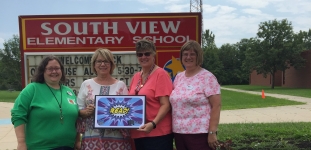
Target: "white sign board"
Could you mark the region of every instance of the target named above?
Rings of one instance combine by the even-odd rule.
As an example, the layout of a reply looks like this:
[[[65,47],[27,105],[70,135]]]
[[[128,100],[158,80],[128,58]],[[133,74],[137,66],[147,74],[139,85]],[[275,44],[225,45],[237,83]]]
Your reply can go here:
[[[64,72],[66,75],[66,81],[65,85],[73,89],[76,94],[77,94],[81,85],[84,80],[92,78],[96,76],[94,72],[91,71],[91,58],[94,53],[88,52],[73,52],[51,53],[46,53],[40,52],[42,53],[24,53],[25,67],[25,85],[31,83],[31,79],[34,74],[37,67],[43,58],[48,55],[53,55],[59,58],[62,62],[65,68]],[[116,66],[112,75],[114,77],[119,80],[123,81],[128,87],[133,75],[137,72],[141,70],[141,68],[138,62],[135,52],[112,52],[114,56],[114,59]]]

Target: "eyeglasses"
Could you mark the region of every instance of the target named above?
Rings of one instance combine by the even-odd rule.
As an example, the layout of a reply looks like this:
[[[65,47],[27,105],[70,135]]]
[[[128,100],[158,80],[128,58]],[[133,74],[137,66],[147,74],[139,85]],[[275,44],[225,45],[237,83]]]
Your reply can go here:
[[[187,56],[194,57],[196,56],[196,53],[192,53],[188,54],[189,53],[183,53],[182,56],[185,57],[189,57]]]
[[[60,70],[62,68],[54,68],[50,67],[52,68],[46,68],[46,70],[50,71],[48,72],[53,72],[55,69],[56,72]]]
[[[144,53],[136,53],[137,57],[142,57],[143,55],[148,56],[152,55],[151,54],[151,52],[146,52]]]
[[[103,62],[105,65],[109,65],[112,64],[108,61],[106,60],[102,61],[104,60],[97,60],[94,62],[98,65],[101,65]]]

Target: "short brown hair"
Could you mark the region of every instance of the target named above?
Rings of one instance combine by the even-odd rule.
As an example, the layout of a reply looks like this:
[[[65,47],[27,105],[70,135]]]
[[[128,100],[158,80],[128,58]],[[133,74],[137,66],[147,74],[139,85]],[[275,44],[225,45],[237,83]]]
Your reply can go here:
[[[116,66],[114,62],[114,58],[110,50],[109,49],[99,48],[97,49],[96,49],[94,54],[93,55],[91,59],[91,67],[92,73],[93,71],[96,75],[97,73],[95,69],[95,62],[98,56],[101,55],[104,59],[109,61],[111,65],[109,66],[111,66],[110,70],[110,74],[112,74]]]
[[[187,51],[192,49],[196,54],[196,65],[198,66],[202,65],[203,61],[203,51],[200,44],[197,42],[193,40],[191,40],[187,42],[181,47],[180,54],[180,60],[182,63],[182,55],[184,51]]]
[[[139,52],[140,52],[144,51],[149,50],[151,49],[153,54],[157,53],[156,52],[156,47],[154,43],[153,42],[153,41],[146,39],[142,39],[140,40],[139,40],[135,43],[136,53]]]
[[[44,83],[45,81],[44,77],[44,73],[46,69],[47,64],[48,66],[49,61],[54,60],[56,60],[59,64],[61,68],[62,76],[60,80],[60,83],[65,83],[66,81],[65,73],[64,71],[64,67],[62,63],[58,57],[52,55],[48,55],[50,56],[47,56],[41,60],[40,64],[39,64],[33,77],[32,78],[32,82]]]

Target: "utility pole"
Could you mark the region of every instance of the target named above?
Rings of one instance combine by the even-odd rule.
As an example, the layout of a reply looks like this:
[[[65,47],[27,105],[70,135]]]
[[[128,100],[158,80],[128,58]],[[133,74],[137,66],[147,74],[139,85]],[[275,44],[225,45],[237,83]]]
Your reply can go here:
[[[201,41],[200,41],[202,45],[202,39],[204,31],[203,26],[203,9],[202,4],[203,6],[202,0],[190,0],[190,12],[200,12],[201,14],[201,18],[202,16],[201,21]]]

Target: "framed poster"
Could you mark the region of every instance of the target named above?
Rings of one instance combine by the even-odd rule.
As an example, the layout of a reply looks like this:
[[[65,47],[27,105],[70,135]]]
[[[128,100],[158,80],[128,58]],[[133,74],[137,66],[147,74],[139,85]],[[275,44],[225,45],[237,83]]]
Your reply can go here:
[[[95,95],[95,110],[94,127],[97,128],[138,128],[143,125],[145,124],[145,96],[141,95]]]

